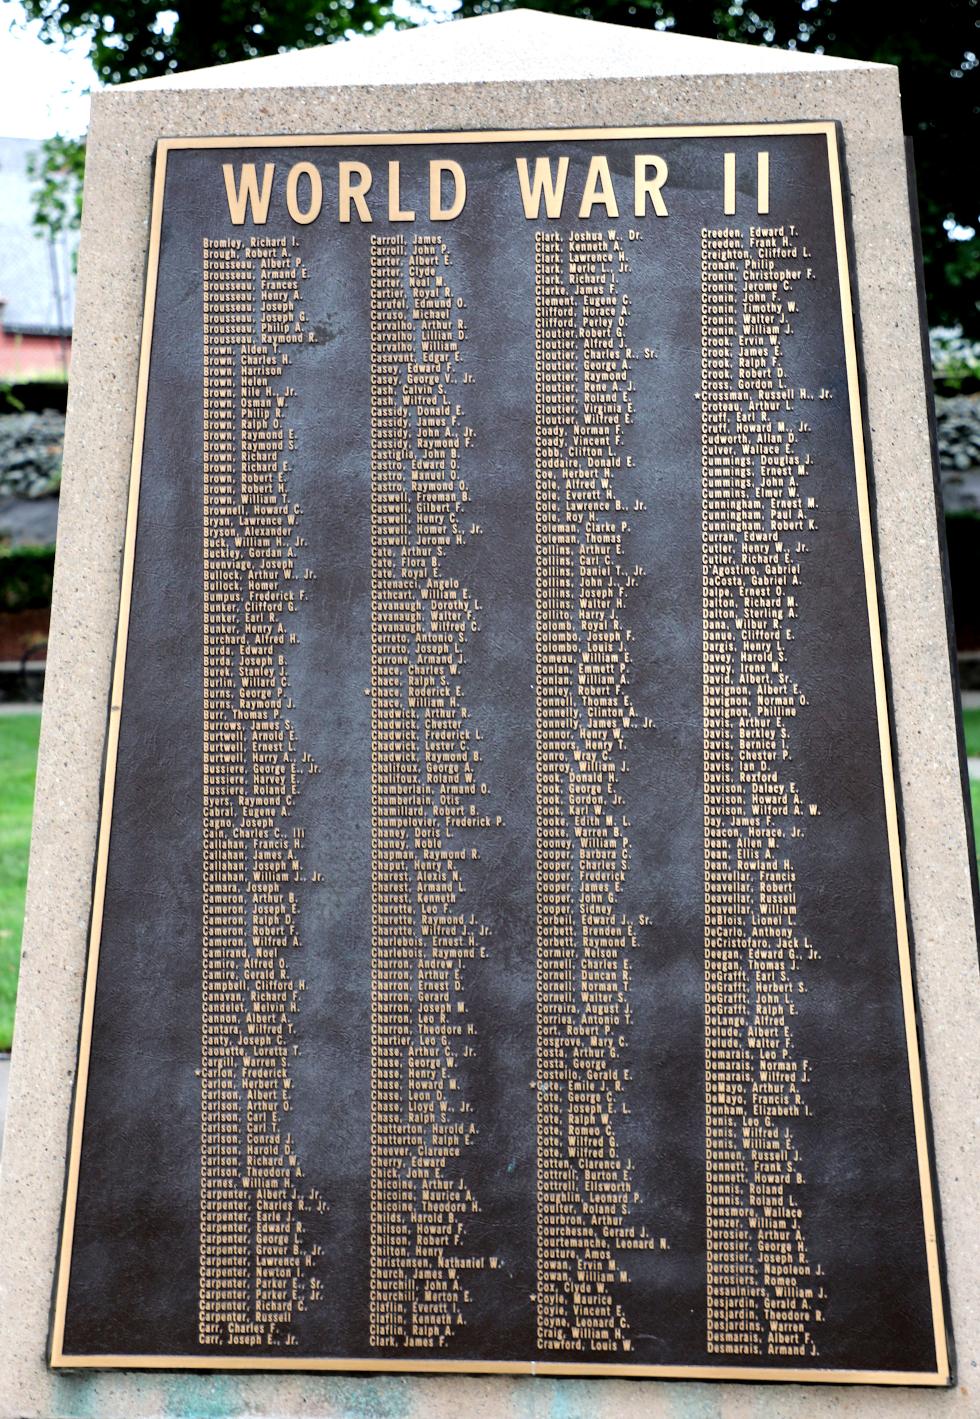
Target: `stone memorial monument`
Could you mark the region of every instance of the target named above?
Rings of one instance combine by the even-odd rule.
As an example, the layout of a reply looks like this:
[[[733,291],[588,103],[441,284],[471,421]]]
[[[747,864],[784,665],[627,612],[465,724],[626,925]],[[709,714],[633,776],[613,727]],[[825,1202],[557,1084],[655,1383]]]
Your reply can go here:
[[[702,1405],[728,1415],[977,1413],[977,937],[907,166],[895,70],[517,12],[121,87],[94,98],[54,612],[7,1141],[0,1178],[0,1413],[17,1416],[670,1414]]]

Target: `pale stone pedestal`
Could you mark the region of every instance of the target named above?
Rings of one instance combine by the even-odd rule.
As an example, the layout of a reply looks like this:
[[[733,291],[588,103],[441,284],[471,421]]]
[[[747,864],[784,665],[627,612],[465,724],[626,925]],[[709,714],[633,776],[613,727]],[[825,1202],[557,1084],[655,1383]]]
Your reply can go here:
[[[457,1416],[703,1416],[958,1415],[980,1414],[976,1081],[980,1073],[980,982],[955,732],[896,70],[889,68],[516,12],[112,89],[94,98],[54,606],[21,983],[0,1191],[0,1415],[134,1419],[138,1416]],[[899,765],[906,818],[909,885],[959,1378],[953,1391],[488,1378],[126,1373],[52,1374],[45,1358],[79,1014],[133,426],[153,150],[157,136],[293,134],[795,120],[840,119],[847,151]]]

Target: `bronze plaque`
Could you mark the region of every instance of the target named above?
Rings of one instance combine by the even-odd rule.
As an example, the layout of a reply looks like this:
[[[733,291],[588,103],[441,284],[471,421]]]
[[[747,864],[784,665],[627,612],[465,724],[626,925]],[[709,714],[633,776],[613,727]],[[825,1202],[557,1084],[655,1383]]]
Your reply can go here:
[[[161,141],[157,159],[130,509],[52,1357],[56,1366],[479,1371],[947,1384],[950,1362],[916,1023],[837,126],[815,122],[756,126]]]

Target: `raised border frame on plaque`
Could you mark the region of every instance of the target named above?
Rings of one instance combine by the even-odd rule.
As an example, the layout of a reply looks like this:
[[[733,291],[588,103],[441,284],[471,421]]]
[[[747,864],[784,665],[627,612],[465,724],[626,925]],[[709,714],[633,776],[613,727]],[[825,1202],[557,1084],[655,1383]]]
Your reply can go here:
[[[153,198],[131,478],[78,1065],[60,1257],[53,1314],[51,1365],[62,1367],[448,1372],[947,1385],[951,1372],[915,1002],[837,125],[831,122],[159,140]],[[75,1354],[64,1349],[134,572],[168,154],[189,149],[289,148],[825,135],[831,188],[853,457],[875,694],[898,958],[936,1357],[934,1372],[749,1365],[650,1365],[546,1360],[211,1355]]]

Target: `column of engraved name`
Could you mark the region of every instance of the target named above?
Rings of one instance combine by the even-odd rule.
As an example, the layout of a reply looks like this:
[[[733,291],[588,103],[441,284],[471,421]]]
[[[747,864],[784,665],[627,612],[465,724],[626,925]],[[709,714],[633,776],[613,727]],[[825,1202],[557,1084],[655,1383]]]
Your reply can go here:
[[[462,1084],[461,1061],[475,1056],[475,1026],[468,1020],[464,986],[469,963],[481,952],[486,931],[463,906],[466,861],[479,857],[479,836],[491,826],[487,784],[481,780],[480,730],[463,698],[466,646],[478,629],[478,603],[473,593],[443,563],[480,531],[467,521],[470,492],[463,476],[465,449],[473,439],[460,405],[465,331],[461,299],[449,283],[451,255],[439,237],[371,239],[372,593],[372,1037],[370,1339],[373,1346],[424,1349],[443,1347],[464,1322],[472,1278],[489,1259],[465,1254],[466,1220],[479,1206],[466,1180],[466,1151],[476,1135],[477,1122]]]
[[[625,601],[644,573],[629,561],[629,523],[622,485],[627,429],[631,421],[631,355],[626,340],[630,301],[621,286],[630,267],[614,233],[538,233],[535,246],[536,508],[536,705],[537,1341],[539,1348],[590,1352],[630,1350],[624,1295],[631,1276],[622,1253],[657,1245],[633,1216],[636,1200],[632,1161],[622,1150],[618,1126],[628,1107],[631,950],[636,946],[635,930],[621,903],[632,850],[621,788],[638,716],[630,696],[631,633],[622,620]]]
[[[702,233],[702,456],[707,1245],[707,1349],[714,1355],[813,1356],[823,1302],[819,1267],[809,1260],[803,1204],[804,1178],[794,1122],[808,1112],[804,1098],[808,1066],[795,1049],[793,1022],[805,989],[803,966],[817,954],[798,928],[793,845],[818,807],[804,803],[792,764],[793,726],[807,700],[790,667],[799,624],[798,592],[813,525],[814,498],[806,496],[813,465],[806,449],[805,390],[791,386],[787,374],[803,277],[802,243],[793,230],[753,228],[747,241],[736,228]]]
[[[293,820],[303,777],[317,768],[299,746],[290,716],[290,661],[299,638],[289,625],[302,596],[295,577],[300,510],[290,494],[290,457],[297,440],[287,425],[293,348],[307,342],[299,290],[304,273],[284,237],[245,245],[237,240],[204,242],[204,502],[203,867],[199,1340],[202,1345],[294,1344],[290,1323],[321,1286],[308,1272],[318,1249],[307,1239],[303,1213],[322,1206],[315,1191],[305,1191],[290,1129],[291,1061],[299,1047],[293,1031],[303,982],[294,978],[290,958],[301,944],[296,884],[303,880],[304,832]]]

